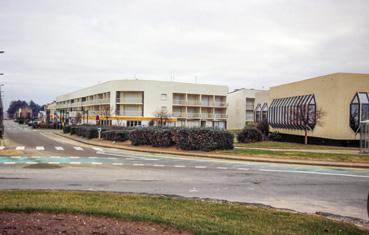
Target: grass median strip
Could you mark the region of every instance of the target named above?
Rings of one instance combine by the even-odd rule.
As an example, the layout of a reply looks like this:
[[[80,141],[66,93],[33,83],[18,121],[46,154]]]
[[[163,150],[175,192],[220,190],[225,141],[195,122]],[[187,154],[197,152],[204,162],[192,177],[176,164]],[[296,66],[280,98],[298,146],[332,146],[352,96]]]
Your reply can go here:
[[[367,156],[338,153],[328,153],[310,152],[284,151],[263,150],[255,149],[250,149],[244,148],[246,149],[234,148],[236,149],[219,152],[218,153],[243,156],[247,157],[248,156],[272,158],[290,159],[297,160],[304,160],[325,161],[348,162],[359,163],[369,163],[369,159]]]
[[[317,216],[294,213],[236,203],[224,203],[199,200],[194,200],[162,196],[155,196],[131,194],[85,192],[8,191],[0,191],[0,210],[16,212],[16,211],[31,212],[35,211],[85,214],[90,215],[105,216],[127,220],[142,221],[165,224],[181,229],[193,232],[197,234],[366,234],[365,232],[351,225],[333,221]]]

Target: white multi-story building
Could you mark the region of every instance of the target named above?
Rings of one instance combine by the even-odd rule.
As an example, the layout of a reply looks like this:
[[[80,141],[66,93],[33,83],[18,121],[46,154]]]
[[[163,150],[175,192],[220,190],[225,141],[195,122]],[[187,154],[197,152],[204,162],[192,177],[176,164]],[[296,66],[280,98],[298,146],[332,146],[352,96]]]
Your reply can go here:
[[[174,126],[187,126],[192,127],[197,126],[226,128],[227,124],[227,99],[228,87],[226,86],[159,81],[141,80],[113,80],[61,96],[57,97],[57,109],[60,113],[63,119],[84,123],[95,123],[98,121],[107,124],[130,126],[146,126],[153,122],[159,121],[159,117],[167,112],[166,124]]]
[[[229,104],[227,111],[228,117],[228,129],[242,129],[245,125],[245,123],[250,122],[254,122],[255,98],[256,93],[260,92],[260,90],[241,88],[243,89],[237,89],[227,94],[227,100]]]

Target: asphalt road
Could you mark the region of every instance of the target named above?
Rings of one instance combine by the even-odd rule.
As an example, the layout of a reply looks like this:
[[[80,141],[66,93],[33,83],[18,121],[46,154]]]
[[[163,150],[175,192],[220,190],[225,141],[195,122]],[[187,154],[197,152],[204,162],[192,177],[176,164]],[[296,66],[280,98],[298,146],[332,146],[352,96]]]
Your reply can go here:
[[[68,140],[55,135],[50,130],[35,130],[7,121],[5,123],[7,140],[4,149],[21,149],[22,154],[15,156],[0,156],[0,189],[50,189],[104,191],[131,192],[178,195],[188,197],[196,197],[255,203],[260,203],[277,207],[312,213],[319,211],[354,217],[368,220],[366,209],[369,186],[369,170],[321,167],[281,164],[258,163],[173,156],[169,155],[133,152],[114,149],[96,148]],[[40,170],[38,163],[45,163]],[[48,166],[57,168],[51,170]]]

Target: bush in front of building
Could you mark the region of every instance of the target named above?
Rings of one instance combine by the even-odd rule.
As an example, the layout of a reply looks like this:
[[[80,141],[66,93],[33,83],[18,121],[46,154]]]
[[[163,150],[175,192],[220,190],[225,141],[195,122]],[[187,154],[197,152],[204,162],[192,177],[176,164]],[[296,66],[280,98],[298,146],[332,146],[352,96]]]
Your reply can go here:
[[[66,133],[71,133],[71,126],[69,125],[65,125],[63,128],[63,133],[68,134]]]
[[[75,135],[74,134],[88,139],[97,138],[98,138],[98,128],[101,128],[103,132],[105,130],[104,127],[97,126],[79,125],[77,126],[71,126],[70,129],[70,134],[73,135]]]
[[[130,132],[129,135],[129,140],[130,140],[132,145],[138,146],[139,145],[150,145],[152,144],[151,141],[153,135],[154,129],[154,127],[138,127]]]
[[[257,122],[256,128],[262,133],[264,137],[268,137],[269,133],[269,124],[267,120],[268,119],[263,119],[263,120],[258,123]]]
[[[237,137],[237,141],[240,143],[250,143],[255,142],[262,141],[263,137],[262,133],[259,129],[255,128],[245,128],[240,132],[238,133]]]
[[[155,128],[153,131],[151,141],[151,145],[154,147],[169,147],[174,145],[175,143],[172,138],[172,129],[168,128]]]
[[[274,141],[282,141],[282,137],[279,132],[276,131],[274,132],[269,133],[268,138],[269,140]]]
[[[102,132],[101,134],[101,138],[107,140],[119,142],[123,142],[128,140],[129,139],[129,135],[130,131],[127,129],[118,129],[116,130],[107,130]]]
[[[196,150],[205,151],[222,150],[233,149],[233,143],[234,135],[227,131],[219,129],[205,128],[180,128],[175,131],[175,141],[177,148],[184,150]]]

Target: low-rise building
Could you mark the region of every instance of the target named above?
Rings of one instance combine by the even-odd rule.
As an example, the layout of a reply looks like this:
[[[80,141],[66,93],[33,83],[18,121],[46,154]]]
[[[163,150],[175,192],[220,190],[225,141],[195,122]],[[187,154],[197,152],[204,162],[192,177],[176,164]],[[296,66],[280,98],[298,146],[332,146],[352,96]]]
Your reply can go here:
[[[360,121],[369,120],[369,74],[339,73],[335,73],[327,75],[282,85],[271,87],[269,91],[257,93],[255,102],[256,106],[255,111],[255,121],[258,122],[267,117],[270,126],[272,131],[277,131],[291,140],[297,140],[304,136],[304,120],[308,121],[310,142],[319,143],[346,145],[358,145]],[[302,117],[301,112],[307,115]]]
[[[228,106],[227,110],[228,118],[228,129],[233,129],[233,130],[245,128],[244,127],[247,122],[254,122],[255,98],[255,94],[262,90],[248,89],[243,88],[241,89],[237,89],[227,94]]]
[[[15,115],[15,119],[27,120],[31,120],[32,118],[32,110],[29,106],[25,106],[20,108],[16,111]]]
[[[135,80],[113,80],[57,97],[56,102],[56,109],[60,114],[61,121],[69,121],[83,123],[97,123],[127,126],[147,126],[159,121],[161,116],[165,116],[166,125],[195,127],[194,126],[227,128],[227,98],[228,86],[186,83],[167,81]]]

